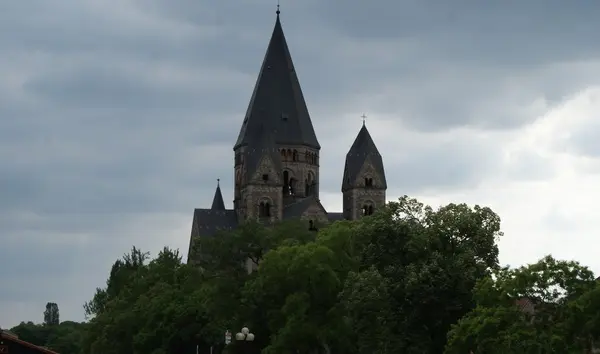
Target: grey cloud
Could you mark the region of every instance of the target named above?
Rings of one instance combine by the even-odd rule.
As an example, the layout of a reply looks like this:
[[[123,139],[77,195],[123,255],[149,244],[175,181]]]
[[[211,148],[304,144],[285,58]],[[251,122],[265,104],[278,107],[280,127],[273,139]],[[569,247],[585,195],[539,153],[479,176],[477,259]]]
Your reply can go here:
[[[330,26],[337,28],[341,33],[360,38],[386,38],[417,37],[426,42],[429,49],[442,56],[462,61],[466,58],[475,65],[484,62],[501,65],[521,66],[567,58],[580,58],[598,54],[598,48],[594,44],[594,34],[600,26],[595,19],[600,10],[600,5],[594,1],[566,8],[561,0],[517,2],[478,5],[465,1],[446,2],[432,1],[394,1],[390,0],[365,3],[358,0],[345,1],[343,6],[335,2],[317,3],[322,11],[314,11]]]
[[[537,181],[550,179],[556,175],[557,170],[551,158],[543,156],[539,154],[531,152],[520,153],[513,161],[504,166],[504,171],[498,171],[506,176],[505,177],[511,180],[530,181]]]
[[[578,155],[596,159],[600,159],[600,141],[598,138],[600,135],[600,124],[597,119],[600,117],[596,116],[594,121],[579,127],[571,134],[564,147],[566,150]]]
[[[488,146],[472,141],[454,141],[437,144],[432,141],[431,146],[423,146],[415,150],[406,149],[409,153],[400,158],[386,160],[392,160],[395,175],[394,186],[403,190],[405,194],[411,195],[435,191],[439,192],[452,189],[460,189],[466,187],[472,188],[482,182],[498,160],[498,150],[492,146]]]

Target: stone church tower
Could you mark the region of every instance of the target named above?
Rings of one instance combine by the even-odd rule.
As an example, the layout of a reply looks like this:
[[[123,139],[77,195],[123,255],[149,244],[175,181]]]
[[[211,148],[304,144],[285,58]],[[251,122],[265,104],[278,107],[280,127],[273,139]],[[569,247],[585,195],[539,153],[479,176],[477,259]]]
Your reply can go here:
[[[211,209],[195,209],[192,225],[188,262],[194,262],[198,255],[192,253],[194,241],[199,237],[213,236],[218,230],[229,230],[249,219],[272,222],[293,218],[307,219],[307,228],[316,229],[318,225],[343,219],[352,220],[371,214],[378,208],[384,205],[387,186],[382,158],[364,123],[346,157],[342,184],[343,212],[327,212],[319,201],[320,148],[281,25],[279,10],[275,25],[237,140],[234,145],[234,196],[233,209],[226,209],[218,183]]]

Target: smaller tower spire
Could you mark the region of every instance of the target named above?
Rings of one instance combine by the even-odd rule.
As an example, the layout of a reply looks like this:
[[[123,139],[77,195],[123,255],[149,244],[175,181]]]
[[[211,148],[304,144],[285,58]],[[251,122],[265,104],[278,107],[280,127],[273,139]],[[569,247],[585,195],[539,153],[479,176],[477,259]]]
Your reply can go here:
[[[225,211],[226,209],[225,207],[223,198],[220,187],[220,179],[217,179],[217,186],[213,200],[212,207],[211,205],[211,210],[221,211]]]

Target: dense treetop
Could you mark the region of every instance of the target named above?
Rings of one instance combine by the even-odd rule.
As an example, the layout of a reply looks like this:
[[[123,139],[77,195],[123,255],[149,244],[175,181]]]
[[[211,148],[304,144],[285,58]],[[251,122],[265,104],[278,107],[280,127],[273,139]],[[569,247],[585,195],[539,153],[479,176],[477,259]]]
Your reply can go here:
[[[583,352],[600,336],[600,322],[595,314],[600,307],[600,290],[591,271],[575,262],[558,261],[549,256],[534,264],[515,269],[498,265],[497,239],[502,236],[499,217],[489,208],[452,203],[435,210],[405,196],[369,217],[356,221],[340,221],[320,228],[319,232],[309,231],[304,222],[285,222],[268,229],[256,223],[248,223],[236,230],[201,240],[197,245],[204,256],[198,268],[184,264],[179,252],[165,248],[154,258],[136,248],[114,263],[106,283],[84,307],[89,320],[85,325],[68,322],[39,325],[24,323],[12,329],[25,339],[59,350],[63,354],[195,353],[197,345],[200,353],[239,352],[274,354],[316,354],[469,353],[526,353]],[[245,325],[256,335],[253,343],[224,344],[224,331],[238,332]],[[247,262],[258,265],[258,269],[248,275]]]

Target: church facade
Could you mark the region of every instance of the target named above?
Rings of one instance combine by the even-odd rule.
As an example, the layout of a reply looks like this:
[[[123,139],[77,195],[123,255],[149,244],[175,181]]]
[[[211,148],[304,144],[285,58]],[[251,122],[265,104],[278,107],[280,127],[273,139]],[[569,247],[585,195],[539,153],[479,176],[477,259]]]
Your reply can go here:
[[[280,15],[278,10],[276,22],[237,140],[234,145],[234,200],[232,209],[227,209],[218,182],[211,208],[194,210],[188,257],[188,263],[192,263],[200,255],[194,254],[194,242],[200,237],[210,237],[220,230],[231,230],[247,220],[258,220],[268,223],[295,218],[306,220],[308,228],[313,229],[320,225],[339,220],[354,220],[370,214],[385,204],[387,184],[382,157],[364,123],[347,154],[341,184],[343,207],[341,212],[327,212],[319,200],[320,147],[289,51],[280,20]]]

